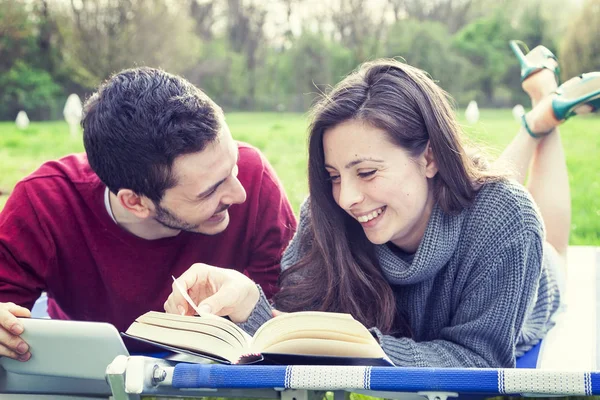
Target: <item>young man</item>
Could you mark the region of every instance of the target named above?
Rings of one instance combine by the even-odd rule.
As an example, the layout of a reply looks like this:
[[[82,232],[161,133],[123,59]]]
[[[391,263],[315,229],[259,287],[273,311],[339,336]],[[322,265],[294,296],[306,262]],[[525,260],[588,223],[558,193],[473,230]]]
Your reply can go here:
[[[18,336],[24,331],[16,316],[30,316],[29,310],[43,290],[48,293],[48,313],[53,318],[110,322],[124,331],[135,318],[149,310],[163,311],[163,304],[171,291],[172,276],[178,277],[195,262],[241,271],[266,288],[267,297],[275,292],[280,269],[280,255],[295,231],[296,221],[283,189],[267,160],[253,147],[233,140],[220,108],[202,92],[184,79],[152,68],[137,68],[118,73],[102,85],[84,106],[83,130],[86,154],[77,154],[43,164],[38,170],[18,183],[0,216],[0,354],[25,361],[30,357],[28,345]]]

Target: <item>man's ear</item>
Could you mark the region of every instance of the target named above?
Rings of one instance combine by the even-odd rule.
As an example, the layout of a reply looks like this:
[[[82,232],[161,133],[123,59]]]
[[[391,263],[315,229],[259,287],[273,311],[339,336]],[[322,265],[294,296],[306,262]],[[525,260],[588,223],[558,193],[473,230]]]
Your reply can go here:
[[[432,178],[438,173],[438,168],[434,153],[431,146],[430,142],[428,142],[424,155],[426,161],[425,170],[425,174],[427,178]]]
[[[147,197],[139,195],[129,189],[120,189],[116,195],[120,205],[127,211],[133,214],[139,218],[147,218],[150,214],[153,207],[152,203]]]

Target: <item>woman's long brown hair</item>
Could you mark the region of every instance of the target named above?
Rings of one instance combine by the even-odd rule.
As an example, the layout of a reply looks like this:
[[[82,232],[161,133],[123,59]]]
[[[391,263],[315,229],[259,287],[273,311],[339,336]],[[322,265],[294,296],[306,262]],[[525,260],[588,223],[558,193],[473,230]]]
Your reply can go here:
[[[278,308],[284,311],[317,310],[348,313],[368,327],[377,327],[384,333],[400,336],[411,336],[406,314],[397,309],[393,289],[383,276],[374,251],[374,245],[368,241],[360,224],[337,205],[332,194],[331,183],[324,164],[323,136],[326,131],[347,120],[359,120],[385,131],[393,143],[404,149],[413,157],[421,156],[429,143],[438,167],[438,173],[430,182],[435,200],[446,213],[457,213],[471,204],[480,185],[484,182],[503,178],[489,172],[467,154],[463,145],[462,133],[446,93],[433,82],[423,71],[394,60],[381,60],[364,64],[340,83],[314,107],[309,136],[309,157],[308,170],[310,201],[309,205],[311,226],[307,227],[306,243],[310,243],[309,249],[296,264],[283,272],[280,278],[281,289],[274,299]]]

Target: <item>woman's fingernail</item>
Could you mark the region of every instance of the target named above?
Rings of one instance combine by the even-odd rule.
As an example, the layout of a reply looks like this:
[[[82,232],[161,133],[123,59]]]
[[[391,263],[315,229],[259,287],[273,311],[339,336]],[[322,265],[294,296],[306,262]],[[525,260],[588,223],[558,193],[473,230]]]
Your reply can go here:
[[[180,314],[181,315],[185,315],[185,309],[182,307],[184,306],[178,305],[177,308]]]
[[[212,311],[211,306],[207,304],[203,304],[199,305],[199,310],[204,313],[211,313]]]
[[[20,355],[18,356],[18,360],[21,361],[26,361],[30,359],[31,355],[31,353],[25,353],[27,354]]]

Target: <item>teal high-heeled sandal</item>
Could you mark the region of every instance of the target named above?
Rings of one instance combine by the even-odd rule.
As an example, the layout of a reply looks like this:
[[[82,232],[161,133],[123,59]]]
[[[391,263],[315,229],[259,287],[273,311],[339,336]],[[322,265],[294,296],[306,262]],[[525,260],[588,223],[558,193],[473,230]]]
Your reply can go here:
[[[557,120],[562,121],[567,119],[574,115],[598,111],[600,108],[600,72],[591,72],[580,75],[580,80],[571,84],[566,83],[560,86],[556,91],[557,96],[554,97],[552,103],[553,111]],[[578,111],[578,107],[588,106],[588,109]]]
[[[558,65],[558,59],[550,50],[543,46],[538,46],[531,51],[524,42],[516,40],[510,40],[509,45],[516,56],[521,66],[521,82],[525,81],[529,76],[542,70],[543,69],[547,69],[551,71],[555,74],[556,82],[560,83],[560,69]],[[527,59],[521,48],[522,47],[526,50],[528,54],[531,53],[534,55],[531,60]],[[556,67],[550,67],[547,63],[548,59],[552,59],[556,61]]]
[[[557,89],[553,95],[552,104],[552,110],[557,121],[562,122],[577,114],[582,114],[594,112],[600,110],[600,72],[592,72],[579,75],[580,79],[575,82],[567,81]],[[533,132],[528,125],[525,114],[521,118],[522,125],[531,136],[535,138],[539,138],[552,132],[554,129],[546,132],[538,133]]]

